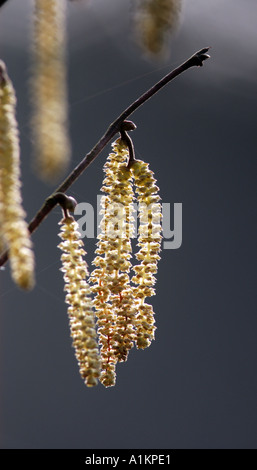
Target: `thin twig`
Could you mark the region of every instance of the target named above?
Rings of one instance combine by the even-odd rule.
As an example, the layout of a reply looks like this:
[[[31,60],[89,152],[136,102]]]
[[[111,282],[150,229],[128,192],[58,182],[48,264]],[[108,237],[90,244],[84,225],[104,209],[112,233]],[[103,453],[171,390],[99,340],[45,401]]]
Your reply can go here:
[[[129,157],[127,167],[129,168],[135,160],[135,154],[133,142],[127,132],[131,131],[136,129],[136,125],[131,121],[123,121],[123,122],[120,127],[120,135],[123,142],[124,142],[127,147],[129,151]]]
[[[127,108],[119,116],[109,127],[102,137],[88,154],[81,161],[49,198],[47,198],[43,205],[31,221],[29,225],[29,230],[32,234],[55,206],[57,203],[56,199],[52,196],[57,192],[65,193],[84,171],[91,164],[120,129],[123,122],[125,120],[141,106],[173,79],[188,69],[195,66],[202,66],[204,61],[210,57],[207,53],[210,48],[203,48],[178,67],[169,73],[136,100]],[[0,267],[8,260],[8,252],[4,252],[0,258]]]

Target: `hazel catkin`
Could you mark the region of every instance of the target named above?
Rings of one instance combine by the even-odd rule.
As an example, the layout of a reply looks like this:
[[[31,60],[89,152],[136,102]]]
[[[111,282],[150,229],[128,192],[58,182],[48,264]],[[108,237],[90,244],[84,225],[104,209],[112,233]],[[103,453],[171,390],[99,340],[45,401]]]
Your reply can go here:
[[[2,243],[2,247],[7,247],[9,251],[10,264],[12,277],[16,284],[21,288],[27,290],[31,289],[34,285],[35,281],[34,268],[34,255],[28,227],[25,218],[26,215],[22,205],[21,183],[20,176],[20,148],[18,132],[18,127],[16,119],[16,98],[14,89],[6,70],[5,64],[0,60],[0,227],[1,225],[0,235]]]
[[[65,300],[68,305],[68,313],[70,325],[70,330],[76,357],[79,365],[80,374],[88,387],[97,385],[100,374],[101,364],[98,348],[97,335],[90,287],[87,282],[88,272],[87,264],[84,259],[85,252],[78,228],[78,224],[71,215],[63,219],[60,223],[61,227],[61,231],[59,235],[62,241],[58,246],[63,252],[61,257],[62,265],[61,269],[64,276],[66,296]]]

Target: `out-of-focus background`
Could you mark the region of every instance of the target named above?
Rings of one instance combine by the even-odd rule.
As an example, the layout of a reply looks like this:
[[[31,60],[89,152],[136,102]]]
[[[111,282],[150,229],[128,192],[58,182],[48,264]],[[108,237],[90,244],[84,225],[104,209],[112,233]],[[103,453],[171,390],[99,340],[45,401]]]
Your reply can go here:
[[[81,380],[71,344],[60,268],[59,229],[60,210],[56,208],[33,236],[37,267],[37,284],[32,293],[25,294],[17,289],[10,280],[9,266],[0,272],[0,448],[45,449],[230,448],[257,448],[257,348],[256,263],[257,33],[257,0],[185,0],[180,28],[170,43],[170,55],[165,61],[152,61],[144,56],[133,36],[133,3],[129,1],[107,0],[68,2],[68,49],[70,130],[72,142],[72,166],[76,165],[102,135],[108,126],[126,106],[169,71],[202,47],[210,46],[211,59],[201,68],[194,68],[179,77],[132,116],[137,128],[133,135],[137,157],[148,161],[157,178],[163,202],[183,204],[183,244],[178,250],[163,250],[153,304],[156,314],[156,339],[146,351],[131,350],[127,363],[118,365],[116,387],[105,389],[101,384],[89,390]],[[17,115],[20,127],[24,203],[29,220],[54,188],[39,181],[33,171],[30,127],[29,82],[31,62],[31,31],[32,1],[9,0],[0,10],[0,58],[5,61],[16,90],[18,101]],[[109,149],[107,148],[68,192],[80,202],[89,202],[95,207],[103,176],[102,168]],[[94,256],[95,238],[85,241],[89,264]]]

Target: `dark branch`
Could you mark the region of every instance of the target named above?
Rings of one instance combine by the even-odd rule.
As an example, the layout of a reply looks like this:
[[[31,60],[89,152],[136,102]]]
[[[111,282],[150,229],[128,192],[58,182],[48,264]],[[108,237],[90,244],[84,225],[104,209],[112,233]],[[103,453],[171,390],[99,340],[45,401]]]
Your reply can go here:
[[[210,48],[204,48],[196,53],[180,66],[169,73],[135,101],[111,124],[103,136],[93,148],[70,174],[61,185],[57,188],[56,192],[64,192],[73,184],[86,168],[90,165],[119,130],[122,123],[125,120],[141,106],[162,88],[172,80],[188,69],[194,66],[202,66],[204,61],[210,57],[207,53]]]
[[[129,158],[127,167],[129,168],[131,165],[135,160],[135,155],[134,146],[132,140],[128,134],[129,133],[126,132],[131,131],[136,129],[136,125],[131,121],[123,121],[123,122],[120,127],[120,135],[122,140],[126,145],[128,147],[129,153]]]
[[[0,0],[0,7],[2,7],[7,1],[8,0]]]
[[[178,67],[169,73],[136,100],[127,108],[120,115],[109,127],[106,132],[93,148],[55,191],[52,196],[56,193],[65,193],[84,171],[96,158],[115,135],[118,132],[120,132],[122,123],[133,113],[148,100],[172,80],[188,69],[195,66],[202,66],[204,61],[210,57],[207,53],[210,48],[203,48]],[[32,234],[55,206],[57,202],[55,198],[50,196],[43,205],[29,224],[29,230]],[[0,267],[8,260],[8,252],[5,252],[0,258]]]

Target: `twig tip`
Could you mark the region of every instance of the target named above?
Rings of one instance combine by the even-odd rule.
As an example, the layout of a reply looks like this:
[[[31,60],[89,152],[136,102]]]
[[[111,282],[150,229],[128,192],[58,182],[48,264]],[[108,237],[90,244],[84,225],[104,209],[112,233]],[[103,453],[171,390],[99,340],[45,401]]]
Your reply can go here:
[[[196,65],[199,66],[203,66],[203,62],[211,57],[210,56],[210,55],[206,53],[209,51],[210,47],[206,47],[195,53],[193,57],[196,61]]]

